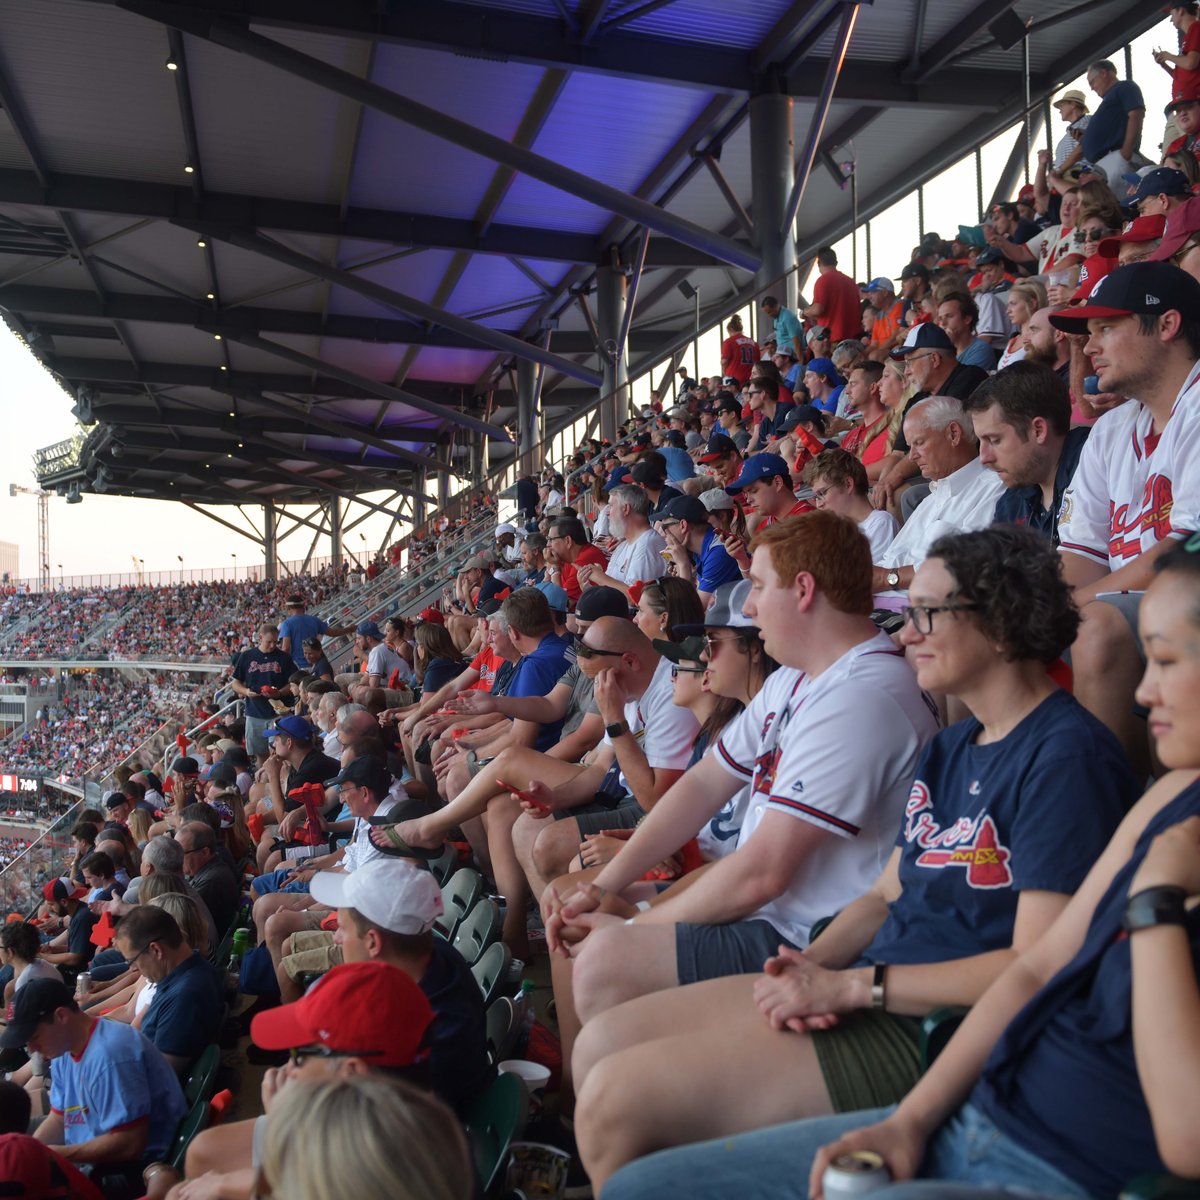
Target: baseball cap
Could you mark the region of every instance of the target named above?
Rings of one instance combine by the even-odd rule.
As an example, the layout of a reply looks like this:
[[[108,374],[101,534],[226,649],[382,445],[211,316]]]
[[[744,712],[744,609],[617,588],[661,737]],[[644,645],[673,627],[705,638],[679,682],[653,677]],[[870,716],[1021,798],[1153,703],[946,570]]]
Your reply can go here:
[[[1200,99],[1200,90],[1193,87],[1187,89],[1180,95],[1175,97],[1165,106],[1164,111],[1165,115],[1170,115],[1176,111],[1181,104],[1189,103],[1193,103]]]
[[[494,537],[497,539],[504,535],[509,534],[516,535],[518,531],[515,526],[509,523],[501,523],[496,526]]]
[[[222,760],[212,765],[208,777],[210,782],[228,785],[236,784],[238,771],[235,764]]]
[[[982,266],[989,265],[998,263],[1003,264],[1007,262],[1005,256],[995,247],[989,246],[979,252],[976,257],[976,266]]]
[[[325,781],[324,787],[338,786],[343,783],[349,783],[367,788],[380,797],[385,795],[391,786],[392,778],[385,766],[373,757],[364,756],[353,760],[341,769],[337,775]]]
[[[805,366],[805,371],[811,371],[826,378],[829,383],[835,386],[840,386],[844,381],[830,358],[826,357],[818,357],[810,360]]]
[[[941,327],[932,322],[927,321],[914,326],[907,335],[903,344],[890,352],[890,358],[901,359],[917,349],[930,349],[953,353],[955,348],[949,337]]]
[[[730,376],[726,376],[721,380],[724,387],[740,387],[739,381],[734,377]]]
[[[88,889],[84,887],[72,887],[69,880],[62,878],[56,878],[47,882],[43,888],[43,897],[48,902],[59,902],[70,899],[81,899],[88,894]]]
[[[630,473],[629,468],[622,464],[610,472],[604,484],[604,490],[609,493],[617,486],[626,481]]]
[[[821,410],[812,405],[797,405],[788,412],[779,430],[780,433],[789,433],[802,423],[810,423],[816,426],[819,432],[823,434],[826,428],[826,416]]]
[[[105,809],[110,811],[120,805],[128,803],[128,799],[120,791],[111,791],[104,798],[104,805]]]
[[[217,749],[224,753],[240,747],[241,743],[229,738],[219,739],[216,745]]]
[[[707,525],[708,511],[695,496],[685,495],[673,498],[653,513],[651,517],[652,522],[674,523],[680,521],[686,521],[693,525]]]
[[[868,292],[875,291],[880,291],[894,294],[894,290],[893,281],[885,277],[876,277],[868,282],[863,290]]]
[[[737,452],[736,444],[724,433],[714,433],[709,438],[705,446],[704,453],[697,457],[698,463],[710,463],[721,457]],[[738,409],[737,404],[728,401],[729,408]]]
[[[781,456],[766,452],[753,455],[746,459],[739,475],[725,490],[732,495],[738,493],[751,483],[777,475],[790,482],[790,471],[786,462]]]
[[[1087,99],[1084,93],[1077,89],[1069,89],[1063,93],[1060,97],[1052,102],[1056,108],[1064,104],[1073,102],[1082,106],[1086,112],[1087,106]]]
[[[704,637],[698,635],[686,637],[679,641],[660,639],[653,639],[652,643],[656,651],[663,657],[676,664],[682,661],[703,662],[700,656],[704,651],[706,646]]]
[[[930,277],[930,273],[928,268],[924,264],[916,262],[910,262],[903,267],[899,280],[903,281],[915,277],[921,278],[928,282]]]
[[[742,411],[742,407],[735,399],[730,398],[721,400],[717,406],[716,412],[732,412],[740,416]]]
[[[1120,244],[1128,242],[1140,243],[1156,241],[1162,238],[1166,224],[1166,218],[1162,213],[1138,217],[1127,224],[1121,234],[1103,239],[1098,243],[1097,252],[1107,258],[1116,258],[1119,254]]]
[[[785,345],[783,346],[777,346],[775,353],[776,356],[781,356],[795,360],[796,356],[795,351],[789,346]]]
[[[1087,320],[1094,318],[1126,316],[1138,314],[1156,315],[1172,310],[1187,313],[1200,312],[1200,282],[1173,265],[1159,261],[1145,261],[1116,267],[1099,282],[1084,305],[1051,313],[1050,320],[1053,326],[1068,333],[1088,333]]]
[[[433,606],[428,606],[417,613],[417,620],[424,622],[429,622],[437,624],[444,625],[445,621],[444,614],[437,608]]]
[[[486,571],[490,571],[492,567],[492,561],[489,557],[482,554],[477,554],[468,559],[463,565],[462,570],[480,569]],[[358,630],[362,632],[361,625]]]
[[[382,632],[376,622],[369,620],[363,620],[356,627],[356,633],[360,636],[369,637],[380,641],[384,640]]]
[[[728,495],[722,487],[713,487],[701,493],[698,498],[709,513],[716,511],[728,511],[737,507],[732,497]]]
[[[196,759],[190,756],[182,756],[175,759],[172,764],[170,769],[171,773],[186,775],[196,775],[199,771],[199,767]]]
[[[1071,299],[1072,304],[1086,300],[1097,285],[1117,264],[1116,259],[1096,253],[1089,256],[1081,266],[1076,290]]]
[[[312,742],[315,731],[306,718],[290,714],[278,718],[273,724],[264,730],[264,737],[269,738],[282,734],[303,742]]]
[[[1174,208],[1167,217],[1162,243],[1150,256],[1150,261],[1167,261],[1180,252],[1187,242],[1200,228],[1200,197],[1195,197]]]
[[[445,909],[440,888],[431,872],[407,859],[387,857],[374,859],[351,873],[319,872],[313,879],[310,891],[317,903],[333,908],[353,908],[375,925],[394,933],[413,935],[428,932]]]
[[[1036,194],[1033,184],[1026,184],[1018,191],[1017,203],[1022,204],[1032,204]]]
[[[71,989],[61,979],[47,978],[32,979],[16,992],[12,1003],[7,1027],[0,1037],[0,1049],[12,1049],[24,1046],[39,1024],[52,1016],[57,1009],[64,1007],[76,1007]]]
[[[830,326],[817,324],[808,331],[806,338],[806,344],[811,345],[815,341],[828,339],[831,335]]]
[[[0,1134],[0,1179],[15,1190],[8,1191],[8,1195],[24,1197],[28,1200],[72,1200],[82,1194],[88,1183],[76,1166],[59,1157],[51,1147],[24,1133]],[[90,1195],[101,1195],[100,1190],[86,1192]]]
[[[660,484],[666,481],[662,467],[656,462],[643,460],[635,464],[630,472],[630,476],[635,483],[650,484]]]
[[[561,613],[567,612],[569,608],[569,598],[567,592],[559,585],[545,580],[533,586],[545,596],[550,608]]]
[[[1169,196],[1190,195],[1191,187],[1186,175],[1177,169],[1166,167],[1159,167],[1146,173],[1141,179],[1134,194],[1128,202],[1135,204],[1149,197],[1164,194]]]
[[[590,587],[584,590],[576,605],[575,614],[578,619],[590,622],[605,616],[613,616],[628,619],[630,607],[627,597],[615,588],[605,585]]]
[[[417,983],[403,971],[386,963],[373,961],[336,965],[299,1000],[256,1015],[251,1022],[251,1040],[265,1050],[285,1050],[317,1044],[347,1054],[354,1052],[367,1055],[373,1067],[405,1067],[426,1058],[425,1036],[434,1018],[433,1010]]]
[[[687,637],[702,633],[707,628],[756,628],[753,621],[744,614],[742,610],[751,588],[751,580],[741,579],[721,586],[716,589],[711,603],[705,614],[703,623],[672,626],[672,633],[677,637]]]

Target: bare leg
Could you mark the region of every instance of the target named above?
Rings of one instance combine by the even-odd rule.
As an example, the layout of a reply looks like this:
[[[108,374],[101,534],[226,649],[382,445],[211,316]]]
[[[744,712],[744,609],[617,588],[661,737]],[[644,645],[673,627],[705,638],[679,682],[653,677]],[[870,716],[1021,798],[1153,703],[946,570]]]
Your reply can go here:
[[[502,938],[514,956],[525,960],[529,958],[526,911],[529,890],[524,872],[515,854],[512,835],[513,827],[522,811],[518,802],[514,802],[507,793],[493,797],[488,806],[486,817],[488,847],[492,870],[499,892],[505,899],[506,905]]]
[[[584,1024],[597,1015],[628,1000],[678,986],[675,925],[646,925],[628,926],[619,918],[613,918],[613,924],[594,930],[588,937],[576,960],[574,983],[576,1011]]]
[[[185,1177],[190,1180],[208,1171],[225,1172],[251,1166],[254,1125],[254,1119],[224,1124],[204,1131],[194,1138],[188,1148],[185,1161],[186,1166]]]
[[[289,911],[281,909],[268,918],[265,924],[265,936],[268,949],[274,967],[278,969],[283,953],[283,943],[293,933],[308,929],[310,925],[308,915],[301,911]]]

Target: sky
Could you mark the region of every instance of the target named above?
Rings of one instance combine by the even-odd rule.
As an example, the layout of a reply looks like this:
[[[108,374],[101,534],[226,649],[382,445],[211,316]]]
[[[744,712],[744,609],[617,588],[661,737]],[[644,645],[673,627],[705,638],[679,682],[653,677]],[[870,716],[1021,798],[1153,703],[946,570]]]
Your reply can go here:
[[[126,582],[143,572],[147,581],[157,581],[154,572],[204,572],[209,576],[242,575],[262,562],[262,554],[253,543],[179,504],[85,493],[82,503],[68,506],[62,497],[49,500],[49,561],[52,578],[69,584],[82,576],[123,575]],[[19,576],[37,575],[37,500],[30,495],[9,496],[9,483],[34,488],[33,455],[36,450],[72,436],[78,428],[70,410],[72,401],[20,340],[0,322],[0,380],[5,381],[0,406],[5,415],[5,434],[0,446],[0,539],[19,546]],[[880,275],[897,276],[919,238],[915,194],[870,221],[870,255],[868,264],[866,228],[857,233],[857,279]],[[1175,47],[1176,33],[1165,19],[1133,44],[1133,73],[1148,103],[1142,150],[1153,156],[1161,136],[1163,107],[1169,98],[1170,78],[1150,59],[1153,47]],[[974,163],[967,157],[925,187],[925,227],[947,236],[974,217]],[[358,554],[377,546],[388,528],[388,518],[375,513],[345,538],[348,551]],[[985,200],[1011,148],[1015,127],[984,146]],[[699,369],[707,375],[719,371],[720,329],[703,334],[699,343]],[[301,561],[307,553],[312,533],[302,530],[280,543],[281,561]],[[662,365],[633,384],[635,404],[648,402],[650,378],[661,379]],[[850,236],[835,245],[844,271],[856,266]],[[1032,149],[1030,178],[1036,165],[1036,150],[1047,143],[1044,131]],[[1063,84],[1089,93],[1084,77]],[[1056,142],[1064,128],[1056,117],[1051,135]],[[748,328],[753,315],[748,308],[742,312]],[[315,553],[329,553],[324,539]]]

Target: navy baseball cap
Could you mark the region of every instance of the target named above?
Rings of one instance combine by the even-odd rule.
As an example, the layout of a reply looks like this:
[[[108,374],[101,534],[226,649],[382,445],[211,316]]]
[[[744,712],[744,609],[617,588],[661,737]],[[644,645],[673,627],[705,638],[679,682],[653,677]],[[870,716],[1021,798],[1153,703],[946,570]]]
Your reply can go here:
[[[325,781],[325,787],[333,787],[345,783],[366,787],[376,795],[381,797],[387,794],[392,784],[392,777],[384,765],[374,758],[365,756],[353,760],[348,764],[334,777]]]
[[[575,614],[578,619],[590,622],[605,616],[612,616],[628,619],[630,607],[627,597],[617,589],[607,586],[593,586],[584,590],[576,606]]]
[[[361,636],[368,636],[380,641],[384,640],[383,635],[377,623],[370,620],[363,620],[356,627],[356,633]]]
[[[700,463],[710,463],[721,457],[737,453],[737,446],[728,435],[721,433],[714,433],[709,438],[706,444],[704,452],[696,459]],[[736,403],[729,406],[736,409]]]
[[[741,472],[735,481],[725,487],[728,494],[736,494],[752,483],[774,476],[779,476],[790,482],[791,476],[790,470],[784,459],[778,455],[764,452],[753,455],[746,459]]]
[[[708,511],[698,498],[686,495],[673,498],[654,513],[651,519],[656,522],[674,523],[680,521],[686,521],[692,525],[707,525]]]
[[[913,327],[909,332],[903,344],[890,352],[890,358],[902,359],[915,350],[922,349],[938,350],[947,353],[954,353],[954,347],[949,337],[941,327],[931,322],[923,322]]]
[[[1118,267],[1101,279],[1084,305],[1050,313],[1049,320],[1054,327],[1068,333],[1088,334],[1087,322],[1093,318],[1156,315],[1170,311],[1189,313],[1200,312],[1200,282],[1179,268],[1167,262],[1143,261]]]
[[[1129,203],[1135,204],[1150,197],[1163,194],[1170,196],[1191,195],[1191,187],[1186,175],[1177,169],[1166,167],[1158,167],[1142,176],[1134,193],[1129,199]]]
[[[976,259],[976,266],[982,266],[1000,263],[1004,265],[1007,261],[1003,253],[994,247],[990,246],[978,252]]]
[[[798,405],[789,411],[779,429],[781,434],[790,432],[802,423],[814,425],[823,436],[826,430],[826,415],[819,409],[812,405]]]
[[[20,990],[15,993],[7,1026],[0,1038],[0,1048],[12,1049],[24,1046],[40,1024],[51,1019],[59,1008],[78,1009],[72,990],[59,978],[38,978],[29,980]]]
[[[629,474],[629,468],[623,464],[610,472],[604,484],[604,491],[611,492],[615,487],[628,480]]]
[[[286,715],[279,718],[263,732],[267,739],[282,734],[302,742],[312,742],[314,735],[314,729],[305,718],[295,715]]]

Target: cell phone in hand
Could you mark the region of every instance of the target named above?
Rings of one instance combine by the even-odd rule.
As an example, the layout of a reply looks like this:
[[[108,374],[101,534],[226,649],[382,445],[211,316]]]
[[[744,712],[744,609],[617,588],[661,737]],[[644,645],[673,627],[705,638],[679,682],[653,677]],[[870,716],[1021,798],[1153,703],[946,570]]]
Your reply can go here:
[[[497,785],[518,796],[521,800],[546,813],[553,812],[550,807],[535,797],[529,792],[497,778]]]

